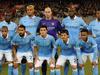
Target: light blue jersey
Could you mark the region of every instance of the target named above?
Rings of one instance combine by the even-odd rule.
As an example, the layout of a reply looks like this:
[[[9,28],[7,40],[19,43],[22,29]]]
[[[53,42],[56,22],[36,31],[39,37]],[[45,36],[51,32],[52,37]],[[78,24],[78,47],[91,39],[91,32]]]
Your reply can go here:
[[[75,49],[74,49],[76,45],[75,44],[75,43],[68,39],[68,40],[69,41],[65,42],[60,38],[56,41],[54,49],[56,50],[54,51],[56,51],[58,47],[61,49],[61,55],[67,56],[76,55],[76,53]],[[57,52],[53,53],[55,54]],[[56,55],[52,55],[54,56]]]
[[[2,26],[7,26],[10,34],[13,35],[15,34],[17,28],[17,24],[11,21],[10,21],[9,25],[6,21],[2,21],[1,23],[0,21],[0,28],[2,28]]]
[[[69,16],[65,18],[62,20],[62,27],[68,30],[70,38],[73,39],[75,40],[73,41],[77,41],[79,37],[80,29],[81,28],[87,27],[86,26],[86,24],[81,17],[79,17],[75,16],[74,19],[71,19]]]
[[[97,46],[96,42],[92,37],[88,37],[88,38],[87,42],[85,42],[82,40],[79,41],[79,46],[81,47],[81,51],[85,53],[92,53],[96,50],[97,52]]]
[[[11,45],[12,35],[11,37],[9,33],[6,38],[3,38],[1,34],[0,35],[0,50],[11,50]]]
[[[33,35],[34,36],[36,36],[36,33],[39,22],[41,19],[41,18],[35,16],[31,17],[30,18],[27,14],[26,16],[22,17],[20,20],[19,24],[21,24],[25,26],[26,27],[26,31],[27,31]]]
[[[16,34],[12,40],[12,45],[17,45],[18,47],[17,48],[17,52],[25,52],[32,51],[32,46],[34,43],[34,37],[33,39],[32,35],[27,35],[26,33],[24,37],[20,37],[19,34]]]
[[[93,36],[96,37],[95,39],[98,45],[98,49],[100,50],[100,21],[98,21],[97,19],[91,22],[90,23],[88,27],[89,31],[91,31]]]
[[[46,56],[44,57],[49,56],[47,57],[51,56],[53,48],[55,43],[55,39],[52,37],[54,36],[48,35],[44,38],[39,35],[37,37],[36,35],[35,42],[36,46],[39,48],[38,53],[39,56]]]

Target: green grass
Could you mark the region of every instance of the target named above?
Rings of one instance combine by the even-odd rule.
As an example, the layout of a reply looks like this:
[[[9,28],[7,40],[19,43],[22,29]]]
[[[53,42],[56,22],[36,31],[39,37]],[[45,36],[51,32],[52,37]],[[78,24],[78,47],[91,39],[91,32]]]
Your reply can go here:
[[[86,64],[85,65],[85,72],[86,74],[84,75],[92,75],[92,67],[89,60],[88,60]],[[7,65],[3,65],[3,69],[1,73],[0,74],[1,75],[8,75],[7,72]],[[72,75],[72,71],[70,66],[69,70],[68,75]],[[29,71],[27,70],[29,70],[27,65],[26,75],[29,75]],[[99,75],[100,75],[100,61],[99,63]],[[19,75],[21,75],[21,71],[19,66]],[[47,75],[49,75],[49,67],[48,70]],[[62,71],[62,75],[63,75],[63,68],[61,69]]]

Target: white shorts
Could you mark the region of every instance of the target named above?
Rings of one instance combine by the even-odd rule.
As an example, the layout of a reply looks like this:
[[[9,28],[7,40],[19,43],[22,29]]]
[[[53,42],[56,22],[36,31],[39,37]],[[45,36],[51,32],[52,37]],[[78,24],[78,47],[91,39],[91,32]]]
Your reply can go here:
[[[64,66],[64,65],[67,59],[68,61],[69,59],[70,64],[73,65],[77,65],[77,60],[75,55],[71,56],[68,56],[60,55],[57,61],[56,65]]]
[[[54,64],[50,64],[50,58],[52,57],[39,57],[39,58],[38,62],[37,60],[35,64],[35,68],[40,67],[41,67],[41,66],[45,59],[47,62],[50,66],[51,67],[55,67],[55,65]]]
[[[24,56],[25,56],[28,63],[33,63],[33,56],[32,52],[17,52],[17,59],[18,59],[17,63],[21,63],[21,61],[23,57]]]
[[[82,53],[82,61],[85,63],[89,57],[90,62],[93,62],[93,57],[94,53]],[[95,61],[98,62],[98,59]]]
[[[3,57],[3,53],[4,54],[7,61],[13,61],[12,52],[11,50],[0,50],[0,59],[1,61]]]

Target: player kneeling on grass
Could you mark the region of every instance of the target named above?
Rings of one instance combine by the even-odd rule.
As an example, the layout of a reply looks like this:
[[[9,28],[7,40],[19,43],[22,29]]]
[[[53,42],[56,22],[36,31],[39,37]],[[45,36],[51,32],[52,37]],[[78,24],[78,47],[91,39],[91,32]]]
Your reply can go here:
[[[8,27],[6,26],[2,26],[1,30],[0,39],[0,60],[2,60],[3,54],[4,54],[8,62],[8,75],[12,75],[13,73],[13,69],[12,65],[13,67],[12,60],[13,62],[12,53],[12,48],[11,50],[12,46],[11,48],[11,42],[12,36],[10,36],[9,32],[8,34],[9,30],[8,32]]]
[[[34,54],[36,55],[35,62],[35,73],[36,71],[35,75],[40,75],[40,71],[39,71],[42,65],[43,61],[45,61],[45,59],[48,63],[50,67],[50,75],[54,75],[54,70],[55,64],[54,66],[55,61],[54,63],[54,58],[52,58],[52,52],[55,42],[55,40],[53,36],[47,34],[47,27],[43,25],[42,24],[39,30],[39,34],[40,35],[36,36],[35,40],[35,44],[34,49],[36,53]]]
[[[82,29],[80,35],[80,39],[78,43],[82,54],[81,55],[80,57],[83,57],[79,59],[83,59],[79,61],[81,62],[79,62],[80,64],[81,69],[79,73],[81,74],[79,75],[85,75],[84,72],[84,64],[87,60],[87,58],[89,58],[92,64],[93,70],[93,75],[98,75],[98,56],[97,51],[98,53],[96,41],[90,36],[88,34],[88,30],[86,29]]]
[[[67,59],[68,60],[69,60],[70,63],[73,71],[73,75],[78,75],[77,69],[77,65],[76,52],[74,48],[75,46],[75,42],[71,42],[73,41],[69,38],[69,34],[68,31],[64,29],[64,30],[61,31],[61,38],[58,39],[55,44],[55,47],[54,47],[52,56],[55,56],[55,54],[58,48],[62,49],[61,50],[60,56],[58,58],[56,65],[56,75],[61,75],[61,70],[60,72],[61,67],[62,65],[63,67]]]
[[[18,32],[14,37],[12,41],[13,48],[14,60],[14,68],[13,73],[14,75],[18,75],[18,64],[22,62],[21,61],[24,55],[24,58],[25,56],[29,67],[29,69],[30,75],[34,75],[33,66],[33,56],[32,51],[33,53],[32,49],[33,51],[32,46],[34,44],[33,40],[34,42],[34,38],[30,35],[27,34],[25,28],[25,26],[21,25],[18,27]]]

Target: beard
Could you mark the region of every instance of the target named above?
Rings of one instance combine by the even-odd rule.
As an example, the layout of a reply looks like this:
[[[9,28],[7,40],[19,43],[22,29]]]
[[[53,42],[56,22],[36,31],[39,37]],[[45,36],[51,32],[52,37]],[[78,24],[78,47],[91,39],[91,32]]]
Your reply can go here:
[[[24,37],[24,34],[20,33],[19,34],[20,37]]]

